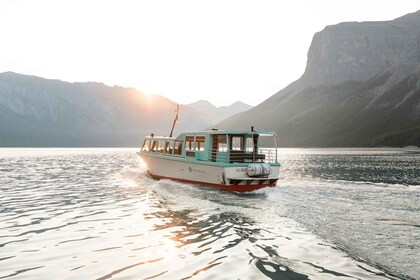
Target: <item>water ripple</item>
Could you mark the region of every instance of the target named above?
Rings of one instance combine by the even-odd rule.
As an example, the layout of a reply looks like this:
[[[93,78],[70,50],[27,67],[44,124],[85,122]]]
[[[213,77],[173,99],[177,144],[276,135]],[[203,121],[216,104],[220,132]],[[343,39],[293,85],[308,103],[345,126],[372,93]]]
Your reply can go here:
[[[106,275],[99,278],[96,279],[98,280],[103,280],[108,279],[124,271],[132,268],[135,267],[150,263],[156,262],[161,260],[164,258],[157,258],[159,259],[155,259],[147,261],[141,262],[131,265],[121,268],[110,273]],[[162,273],[158,274],[161,275]],[[152,276],[155,277],[157,276]],[[149,276],[148,278],[150,278]]]
[[[44,279],[60,275],[70,278],[105,279],[113,278],[174,279],[206,278],[211,279],[324,279],[344,277],[358,279],[409,279],[417,276],[415,253],[418,248],[417,232],[420,224],[417,217],[419,206],[418,172],[412,165],[418,162],[420,154],[377,153],[371,154],[350,154],[349,158],[339,154],[282,154],[283,178],[278,187],[244,195],[163,180],[156,181],[145,175],[144,165],[133,152],[110,150],[96,151],[59,149],[45,155],[35,150],[28,155],[0,157],[0,263],[0,278],[15,279],[25,278]],[[396,254],[391,265],[384,259]],[[400,268],[405,263],[406,272]]]

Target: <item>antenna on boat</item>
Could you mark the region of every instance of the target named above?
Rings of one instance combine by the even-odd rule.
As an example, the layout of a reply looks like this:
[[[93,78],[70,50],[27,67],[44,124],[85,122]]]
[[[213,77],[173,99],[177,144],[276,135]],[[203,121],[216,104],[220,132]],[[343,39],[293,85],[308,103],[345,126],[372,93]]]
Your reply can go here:
[[[178,103],[175,111],[176,113],[176,114],[175,118],[173,122],[173,124],[170,134],[169,138],[170,137],[172,137],[173,131],[177,120],[178,120],[179,107]]]

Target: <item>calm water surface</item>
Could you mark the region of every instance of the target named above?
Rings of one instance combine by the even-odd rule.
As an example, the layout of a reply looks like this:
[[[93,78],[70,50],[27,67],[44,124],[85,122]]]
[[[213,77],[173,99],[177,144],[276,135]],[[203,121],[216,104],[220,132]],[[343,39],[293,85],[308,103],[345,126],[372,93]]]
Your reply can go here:
[[[239,194],[164,180],[156,181],[145,175],[145,167],[131,149],[0,149],[0,279],[280,279],[420,279],[420,151],[393,149],[280,149],[282,178],[277,186],[247,194]]]

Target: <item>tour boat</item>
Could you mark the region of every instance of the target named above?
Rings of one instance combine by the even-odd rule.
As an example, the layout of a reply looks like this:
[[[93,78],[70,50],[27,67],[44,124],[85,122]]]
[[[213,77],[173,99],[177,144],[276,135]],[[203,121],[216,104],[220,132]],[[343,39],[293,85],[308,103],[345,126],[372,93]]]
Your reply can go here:
[[[272,132],[265,132],[255,131],[252,127],[250,131],[218,130],[187,132],[182,133],[177,137],[172,137],[173,127],[169,137],[151,135],[146,137],[141,149],[138,153],[147,166],[148,171],[152,177],[159,179],[168,179],[176,181],[211,186],[237,192],[248,192],[262,188],[275,186],[279,178],[280,164],[277,157],[276,134]]]

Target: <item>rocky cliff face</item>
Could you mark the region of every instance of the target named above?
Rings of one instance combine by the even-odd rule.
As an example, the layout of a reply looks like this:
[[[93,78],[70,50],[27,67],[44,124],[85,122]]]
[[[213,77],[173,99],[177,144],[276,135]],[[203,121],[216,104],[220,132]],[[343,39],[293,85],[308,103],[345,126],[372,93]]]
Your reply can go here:
[[[175,113],[176,103],[157,95],[149,96],[131,88],[115,87],[110,87],[100,83],[69,83],[56,80],[50,80],[8,72],[0,74],[0,146],[49,146],[59,147],[86,146],[90,147],[103,146],[135,147],[140,145],[144,136],[153,133],[163,135],[169,135]],[[206,111],[201,108],[197,108],[193,105],[181,105],[179,120],[174,133],[187,130],[198,130],[207,127],[220,120],[220,114],[212,104],[216,111]],[[242,111],[232,108],[228,116]]]
[[[407,47],[411,42],[420,32],[420,19],[419,12],[417,12],[392,21],[380,22],[354,22],[342,23],[332,26],[328,26],[322,31],[315,34],[310,48],[308,54],[307,66],[301,81],[306,87],[336,85],[346,81],[366,81],[393,64],[398,60],[401,54],[407,51]]]
[[[246,128],[252,125],[261,130],[273,130],[278,132],[281,146],[393,146],[420,145],[420,11],[391,21],[378,22],[344,23],[328,27],[314,36],[308,55],[307,67],[302,77],[245,114],[238,114],[217,126],[221,128]]]

